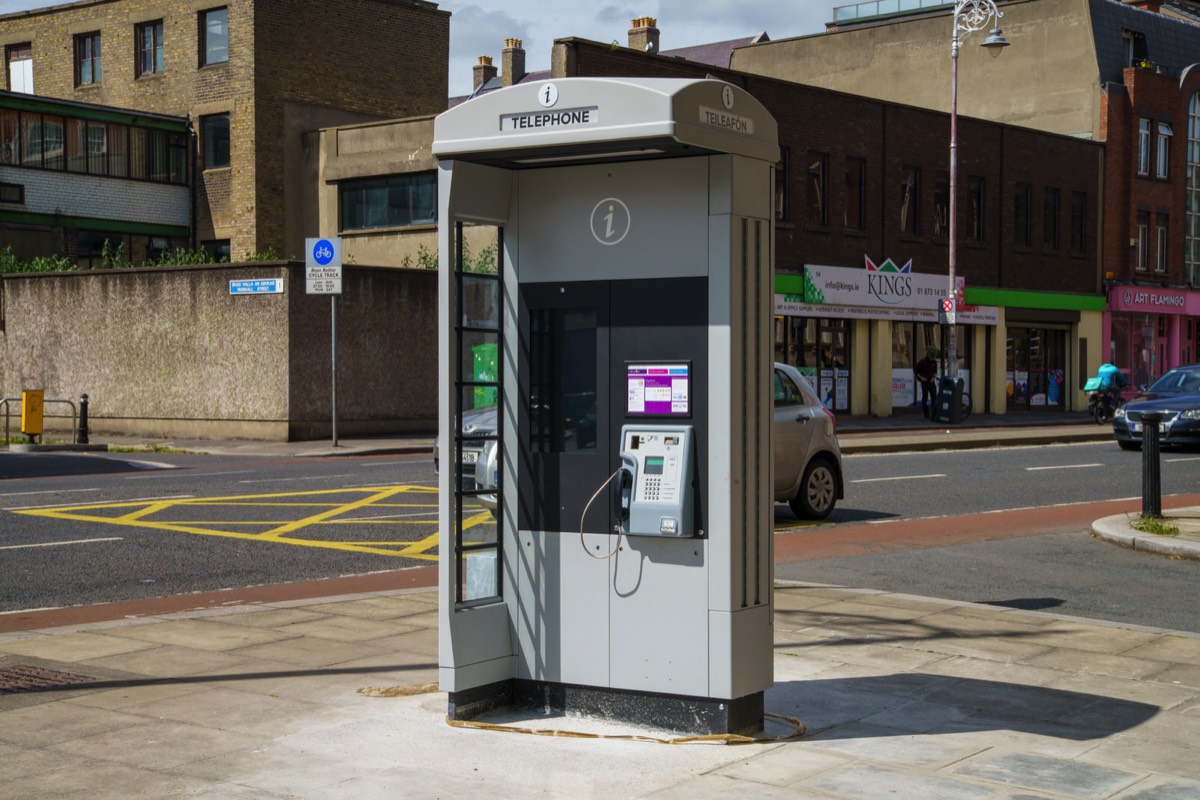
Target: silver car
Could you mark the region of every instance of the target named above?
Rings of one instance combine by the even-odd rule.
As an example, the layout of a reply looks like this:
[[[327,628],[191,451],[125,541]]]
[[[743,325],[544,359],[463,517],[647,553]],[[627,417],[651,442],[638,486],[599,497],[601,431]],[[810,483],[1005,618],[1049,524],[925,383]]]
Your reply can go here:
[[[773,436],[774,502],[786,502],[797,516],[808,519],[825,519],[833,510],[837,501],[844,497],[841,452],[837,441],[834,414],[824,406],[807,380],[794,367],[776,362],[773,376],[774,404]],[[497,451],[493,438],[472,440],[472,436],[491,436],[496,430],[495,406],[464,413],[464,434],[462,474],[465,489],[488,489],[496,487]],[[496,494],[485,494],[477,498],[483,506],[494,513],[496,508]],[[438,451],[435,447],[435,470]]]
[[[808,519],[822,519],[828,517],[838,500],[844,497],[842,459],[836,435],[836,425],[833,413],[823,405],[808,380],[793,367],[782,363],[774,363],[774,415],[773,428],[774,498],[776,502],[786,502],[797,516]]]

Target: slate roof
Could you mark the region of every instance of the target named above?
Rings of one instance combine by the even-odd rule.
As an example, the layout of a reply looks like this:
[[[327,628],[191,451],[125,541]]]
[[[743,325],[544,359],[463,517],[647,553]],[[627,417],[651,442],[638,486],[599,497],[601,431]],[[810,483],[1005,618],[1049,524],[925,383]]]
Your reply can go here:
[[[770,41],[769,37],[765,31],[751,37],[698,45],[682,48],[660,51],[659,55],[683,59],[693,62],[726,69],[730,68],[733,50],[742,46]]]
[[[1147,59],[1167,74],[1177,76],[1189,65],[1200,62],[1200,25],[1159,13],[1147,11],[1113,0],[1089,0],[1100,81],[1104,83],[1122,83],[1122,71],[1125,66],[1124,31],[1130,31],[1142,34],[1145,38]],[[1167,3],[1174,9],[1182,11],[1187,4],[1195,11],[1195,4]]]

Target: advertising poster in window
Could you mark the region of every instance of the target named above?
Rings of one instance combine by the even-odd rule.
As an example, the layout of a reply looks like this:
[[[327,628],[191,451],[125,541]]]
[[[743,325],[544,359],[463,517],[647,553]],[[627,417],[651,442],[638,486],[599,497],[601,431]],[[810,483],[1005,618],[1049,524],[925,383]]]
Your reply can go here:
[[[849,409],[848,387],[849,381],[849,370],[840,368],[836,370],[835,397],[836,403],[834,408],[839,411]]]
[[[891,384],[892,406],[896,408],[908,407],[914,405],[918,401],[916,382],[912,370],[907,369],[892,369]]]

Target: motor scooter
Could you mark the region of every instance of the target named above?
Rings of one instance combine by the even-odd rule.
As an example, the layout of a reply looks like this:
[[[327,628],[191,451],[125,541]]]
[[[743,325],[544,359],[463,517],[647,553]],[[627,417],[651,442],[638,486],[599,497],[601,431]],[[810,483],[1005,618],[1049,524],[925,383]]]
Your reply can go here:
[[[1096,389],[1089,392],[1088,401],[1088,414],[1094,419],[1096,423],[1102,425],[1110,422],[1117,407],[1122,404],[1120,400],[1114,401],[1109,391],[1104,389]]]

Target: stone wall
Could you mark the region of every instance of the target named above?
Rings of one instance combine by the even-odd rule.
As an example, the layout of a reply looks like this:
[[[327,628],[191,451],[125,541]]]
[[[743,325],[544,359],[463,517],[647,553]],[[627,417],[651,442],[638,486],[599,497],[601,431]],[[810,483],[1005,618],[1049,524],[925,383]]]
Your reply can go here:
[[[89,427],[94,434],[121,433],[170,437],[286,439],[320,438],[331,433],[331,298],[305,294],[303,263],[272,263],[0,276],[0,390],[4,397],[19,397],[22,390],[43,389],[46,397],[78,401],[81,394],[89,394]],[[433,431],[436,426],[436,272],[348,266],[343,269],[343,293],[338,299],[338,433],[344,435]],[[231,279],[283,278],[283,294],[230,295]],[[69,428],[69,419],[48,419],[47,428]],[[67,414],[67,406],[47,404],[47,415]]]

